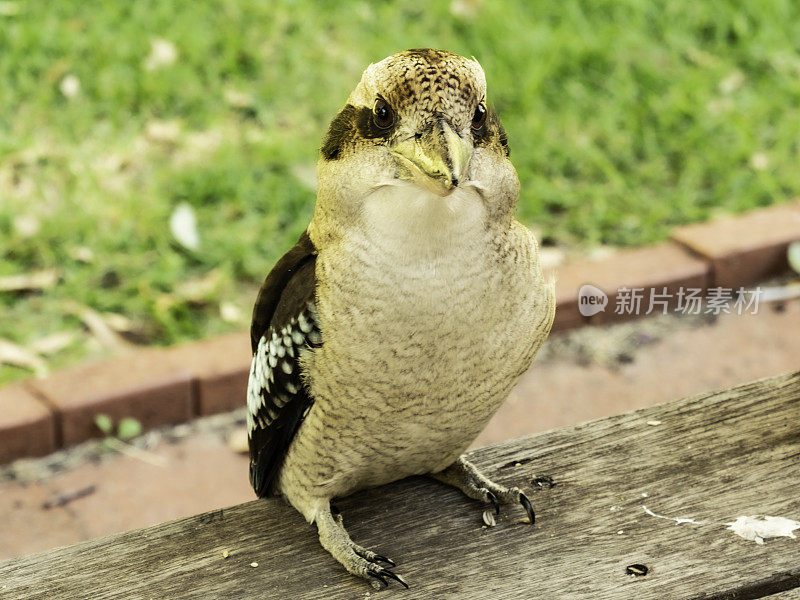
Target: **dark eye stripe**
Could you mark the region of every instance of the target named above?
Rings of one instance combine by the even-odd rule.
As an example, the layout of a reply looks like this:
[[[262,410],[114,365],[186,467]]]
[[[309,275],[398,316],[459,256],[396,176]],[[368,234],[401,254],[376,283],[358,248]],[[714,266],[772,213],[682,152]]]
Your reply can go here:
[[[354,143],[358,138],[365,139],[389,139],[399,121],[395,114],[394,124],[387,128],[379,128],[373,121],[373,110],[367,107],[358,107],[348,104],[334,118],[329,127],[321,148],[321,155],[326,160],[336,160],[340,157],[343,150]]]
[[[338,159],[343,148],[353,139],[354,135],[357,110],[353,105],[348,104],[337,114],[331,122],[321,148],[321,153],[324,159],[329,160],[334,160]]]

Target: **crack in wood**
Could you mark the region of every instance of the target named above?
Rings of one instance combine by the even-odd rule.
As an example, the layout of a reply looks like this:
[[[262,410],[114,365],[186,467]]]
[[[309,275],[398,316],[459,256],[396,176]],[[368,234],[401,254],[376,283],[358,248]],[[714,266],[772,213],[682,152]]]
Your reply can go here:
[[[692,600],[756,600],[774,595],[783,592],[800,588],[800,568],[797,571],[776,573],[767,578],[750,583],[736,589],[710,594],[701,594],[690,599]]]

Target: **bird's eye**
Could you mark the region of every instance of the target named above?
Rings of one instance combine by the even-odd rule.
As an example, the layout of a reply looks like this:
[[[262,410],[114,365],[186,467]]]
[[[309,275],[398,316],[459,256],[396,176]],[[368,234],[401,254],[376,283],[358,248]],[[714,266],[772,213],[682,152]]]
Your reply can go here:
[[[473,116],[471,126],[473,129],[478,130],[482,128],[486,121],[487,115],[487,110],[484,103],[482,102],[478,104],[478,105]]]
[[[395,115],[390,105],[382,98],[377,98],[373,111],[373,120],[376,126],[382,129],[389,128],[394,123]]]

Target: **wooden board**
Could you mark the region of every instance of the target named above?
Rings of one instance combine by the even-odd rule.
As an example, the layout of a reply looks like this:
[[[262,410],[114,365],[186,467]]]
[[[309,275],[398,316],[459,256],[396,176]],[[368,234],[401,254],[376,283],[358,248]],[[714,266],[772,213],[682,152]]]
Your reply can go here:
[[[796,598],[800,580],[800,539],[773,538],[760,545],[732,534],[724,525],[743,515],[781,516],[800,521],[800,372],[504,443],[474,451],[472,459],[491,476],[504,483],[529,484],[533,477],[551,476],[556,485],[530,494],[538,515],[536,526],[520,523],[522,508],[506,508],[494,528],[481,527],[482,505],[437,482],[419,477],[354,495],[337,503],[354,540],[396,560],[411,588],[376,592],[366,583],[348,575],[318,544],[315,529],[279,500],[260,501],[0,563],[0,597],[4,600],[149,599],[345,599],[395,596],[419,599],[531,599],[744,600],[784,592],[787,600]],[[640,578],[626,574],[627,564],[647,564],[650,573]],[[681,523],[648,515],[643,506],[662,516],[694,519],[705,524]]]

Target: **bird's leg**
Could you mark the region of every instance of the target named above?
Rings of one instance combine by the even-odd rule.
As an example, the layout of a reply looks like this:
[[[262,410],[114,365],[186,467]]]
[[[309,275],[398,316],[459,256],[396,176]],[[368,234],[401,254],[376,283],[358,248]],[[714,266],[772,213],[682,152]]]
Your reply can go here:
[[[338,511],[327,506],[317,513],[315,520],[318,530],[321,545],[339,562],[351,573],[370,581],[380,581],[384,587],[388,586],[387,578],[396,580],[408,589],[408,585],[402,578],[377,563],[382,562],[394,567],[395,563],[387,558],[354,543],[344,528],[342,518]]]
[[[532,525],[535,521],[535,513],[529,500],[519,487],[506,487],[495,483],[487,478],[471,463],[462,455],[452,464],[440,472],[430,475],[436,479],[459,489],[470,498],[493,504],[496,514],[500,514],[500,504],[520,503],[525,509]]]

